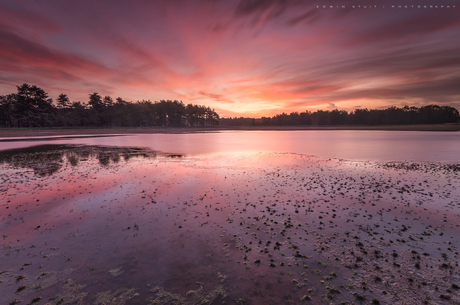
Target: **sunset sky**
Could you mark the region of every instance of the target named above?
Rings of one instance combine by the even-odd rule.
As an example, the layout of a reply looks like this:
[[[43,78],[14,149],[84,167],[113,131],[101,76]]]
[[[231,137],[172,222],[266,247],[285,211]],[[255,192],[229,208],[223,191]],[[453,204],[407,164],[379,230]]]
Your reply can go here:
[[[16,92],[16,86],[26,82],[42,87],[54,99],[61,93],[66,93],[72,101],[87,102],[89,94],[94,92],[131,101],[168,99],[209,106],[217,111],[222,117],[245,116],[255,117],[268,116],[283,112],[341,109],[350,111],[357,108],[385,108],[391,106],[420,106],[433,103],[460,108],[460,6],[453,0],[266,0],[126,1],[0,0],[0,95]]]

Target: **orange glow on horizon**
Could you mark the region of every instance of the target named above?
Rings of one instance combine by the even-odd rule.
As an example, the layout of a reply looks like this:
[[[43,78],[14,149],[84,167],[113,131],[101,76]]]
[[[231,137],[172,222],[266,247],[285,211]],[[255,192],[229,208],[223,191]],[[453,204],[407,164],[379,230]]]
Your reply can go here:
[[[0,96],[14,92],[18,84],[27,83],[42,87],[54,100],[61,93],[67,94],[71,101],[87,102],[89,94],[97,92],[102,96],[120,97],[127,101],[150,100],[180,100],[184,102],[208,106],[215,109],[222,117],[234,116],[257,117],[309,110],[328,109],[382,108],[403,105],[421,106],[435,103],[460,108],[460,65],[458,59],[459,42],[456,38],[459,31],[458,8],[423,10],[411,9],[390,11],[382,7],[369,11],[358,10],[318,9],[313,1],[297,3],[273,1],[257,1],[250,6],[231,0],[225,3],[204,1],[179,3],[154,1],[139,3],[135,8],[122,4],[108,7],[102,3],[89,5],[66,2],[23,4],[8,0],[0,5],[0,16],[8,25],[0,25]],[[87,10],[99,18],[85,19]]]

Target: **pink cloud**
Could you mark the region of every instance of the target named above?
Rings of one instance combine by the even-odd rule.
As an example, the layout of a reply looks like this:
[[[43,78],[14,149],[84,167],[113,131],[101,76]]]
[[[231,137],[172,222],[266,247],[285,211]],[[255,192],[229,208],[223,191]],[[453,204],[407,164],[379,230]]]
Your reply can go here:
[[[104,95],[120,96],[127,100],[150,99],[176,99],[210,106],[227,113],[275,114],[287,110],[303,111],[306,106],[332,104],[340,105],[340,101],[361,100],[364,108],[373,99],[383,101],[424,99],[427,103],[438,101],[453,103],[459,100],[460,90],[454,84],[459,77],[460,45],[454,38],[460,27],[457,9],[432,11],[402,10],[396,11],[380,10],[368,11],[345,9],[317,9],[314,2],[295,0],[196,1],[145,1],[123,2],[114,5],[109,1],[86,2],[74,1],[50,1],[37,3],[32,1],[8,1],[0,6],[0,75],[6,85],[0,86],[1,94],[11,93],[21,82],[33,82],[48,91],[54,97],[63,92],[68,93],[72,99],[85,101],[89,93],[96,91]],[[354,1],[330,1],[330,3],[350,6]],[[387,84],[399,84],[390,89]]]
[[[17,6],[18,3],[14,3],[13,7],[0,3],[0,29],[18,30],[31,36],[40,36],[45,33],[55,33],[62,30],[61,26],[57,23],[53,21],[44,14],[38,12],[25,7]]]

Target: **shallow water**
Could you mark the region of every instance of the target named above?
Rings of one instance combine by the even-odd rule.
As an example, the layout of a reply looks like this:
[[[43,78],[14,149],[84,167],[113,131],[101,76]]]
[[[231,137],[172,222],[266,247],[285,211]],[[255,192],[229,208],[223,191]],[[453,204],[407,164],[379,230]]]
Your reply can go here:
[[[459,166],[451,163],[421,162],[365,162],[313,157],[300,154],[246,151],[193,155],[168,154],[163,152],[126,147],[49,145],[0,153],[0,230],[2,234],[0,258],[0,295],[5,305],[19,301],[25,304],[35,301],[40,304],[299,304],[311,299],[312,304],[370,301],[374,299],[382,304],[420,304],[432,297],[434,303],[459,302],[460,277],[458,263],[460,200]]]

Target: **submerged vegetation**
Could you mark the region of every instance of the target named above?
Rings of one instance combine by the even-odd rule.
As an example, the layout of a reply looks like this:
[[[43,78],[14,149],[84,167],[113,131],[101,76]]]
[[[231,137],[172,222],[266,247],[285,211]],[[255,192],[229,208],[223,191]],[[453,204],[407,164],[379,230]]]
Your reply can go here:
[[[97,93],[90,94],[88,102],[71,101],[66,94],[61,94],[54,102],[42,88],[24,83],[23,85],[17,87],[17,92],[0,97],[0,127],[141,127],[164,126],[178,127],[183,126],[214,126],[218,124],[219,116],[214,110],[209,107],[191,104],[185,105],[180,101],[163,100],[152,102],[148,100],[134,102],[128,102],[119,97],[115,101],[109,96],[102,97]]]
[[[153,151],[147,150],[142,148],[128,147],[81,146],[79,145],[54,145],[43,145],[30,148],[24,148],[0,151],[0,165],[7,164],[17,169],[21,168],[23,169],[32,170],[35,175],[43,177],[52,175],[58,172],[67,162],[72,166],[82,165],[91,158],[97,159],[100,166],[108,166],[110,163],[115,164],[121,161],[127,161],[131,158],[156,158],[158,153]],[[162,154],[167,158],[179,158],[183,156],[177,155]],[[24,278],[21,274],[17,279],[17,283]]]

